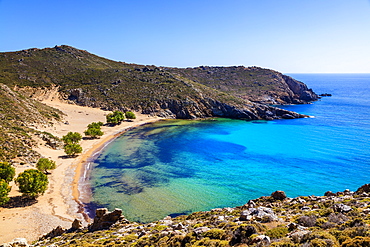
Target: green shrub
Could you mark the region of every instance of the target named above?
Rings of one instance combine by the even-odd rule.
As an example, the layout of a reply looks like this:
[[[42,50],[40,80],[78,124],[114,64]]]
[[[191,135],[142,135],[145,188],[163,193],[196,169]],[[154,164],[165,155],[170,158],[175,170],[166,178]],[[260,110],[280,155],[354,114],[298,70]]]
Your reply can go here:
[[[29,169],[19,174],[15,181],[19,188],[19,190],[23,195],[31,198],[35,198],[39,195],[44,193],[46,191],[48,184],[48,180],[47,176],[43,173],[37,170],[31,169]]]
[[[136,119],[136,117],[134,113],[130,111],[129,111],[125,113],[126,118],[129,119]]]
[[[275,239],[279,239],[285,237],[288,233],[289,231],[287,227],[275,227],[277,228],[273,228],[267,231],[266,231],[265,235],[269,236],[271,238]]]
[[[271,243],[271,247],[295,247],[300,245],[298,244],[296,244],[291,241],[288,239],[283,239],[283,240],[276,242]]]
[[[91,138],[96,138],[101,136],[104,134],[101,130],[100,127],[98,128],[89,128],[85,131],[84,132],[85,135],[90,137]]]
[[[68,134],[62,137],[62,139],[66,145],[71,144],[75,144],[79,143],[79,142],[82,138],[81,134],[77,132],[69,132]]]
[[[56,164],[55,161],[50,160],[47,158],[40,158],[36,165],[36,168],[40,171],[45,172],[43,173],[48,174],[48,171],[46,170],[51,170],[56,168]]]
[[[345,247],[370,247],[370,237],[363,237],[359,236],[352,239],[348,239],[340,246]]]
[[[0,162],[0,179],[2,179],[6,181],[8,183],[13,180],[13,179],[15,175],[15,168],[11,166],[8,162]]]
[[[112,113],[110,113],[106,115],[106,120],[108,124],[115,125],[119,124],[124,120],[125,116],[123,112],[119,111],[115,111]]]
[[[1,179],[0,180],[0,206],[8,202],[9,201],[9,197],[8,196],[11,189],[11,185],[10,187],[7,182],[5,180]]]
[[[68,144],[64,146],[64,150],[67,155],[72,156],[76,156],[74,155],[78,154],[82,152],[82,147],[78,144]]]
[[[224,230],[215,228],[203,233],[203,236],[206,237],[210,238],[211,239],[225,239],[226,235],[225,231]]]

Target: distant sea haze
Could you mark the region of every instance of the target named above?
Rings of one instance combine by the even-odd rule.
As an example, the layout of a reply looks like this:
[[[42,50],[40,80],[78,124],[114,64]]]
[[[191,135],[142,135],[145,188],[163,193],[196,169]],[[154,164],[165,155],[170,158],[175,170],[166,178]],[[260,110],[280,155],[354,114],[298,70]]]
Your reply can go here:
[[[322,195],[329,190],[334,191],[353,190],[370,181],[370,74],[291,74],[292,77],[305,83],[317,93],[330,93],[333,97],[325,97],[313,104],[285,106],[283,108],[315,117],[302,119],[267,121],[248,121],[224,119],[217,119],[190,121],[184,120],[171,120],[140,127],[128,132],[108,145],[94,161],[91,165],[90,181],[92,197],[90,202],[86,204],[86,209],[92,211],[95,207],[122,208],[127,219],[135,221],[146,222],[162,219],[169,214],[173,216],[220,207],[231,207],[245,204],[248,200],[269,195],[276,190],[284,190],[289,197],[304,195]]]

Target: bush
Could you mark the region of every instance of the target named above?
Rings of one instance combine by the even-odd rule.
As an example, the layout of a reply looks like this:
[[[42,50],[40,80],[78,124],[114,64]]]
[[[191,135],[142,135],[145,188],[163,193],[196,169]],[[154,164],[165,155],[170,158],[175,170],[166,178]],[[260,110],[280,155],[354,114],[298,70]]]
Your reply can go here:
[[[72,156],[76,156],[74,155],[78,154],[82,152],[82,147],[78,144],[68,144],[64,146],[64,150],[67,155]]]
[[[1,179],[0,180],[0,206],[8,202],[9,200],[9,199],[8,195],[11,189],[11,188],[5,180]]]
[[[129,119],[136,119],[136,117],[134,113],[130,111],[129,111],[125,113],[126,118]]]
[[[50,160],[47,158],[40,158],[36,165],[36,168],[40,171],[45,172],[43,173],[47,174],[50,173],[46,170],[51,170],[56,168],[56,164],[55,161]]]
[[[66,145],[71,144],[75,144],[79,143],[79,142],[82,138],[81,134],[77,132],[69,132],[68,134],[62,137],[62,139]]]
[[[112,125],[120,124],[124,119],[125,117],[124,113],[120,111],[114,111],[113,113],[109,113],[106,117],[107,124],[108,123]]]
[[[44,193],[46,191],[48,183],[48,179],[46,175],[38,170],[30,169],[19,174],[15,181],[19,188],[19,190],[23,195],[31,198],[35,198],[39,195]]]
[[[95,128],[100,129],[101,127],[101,126],[105,125],[101,122],[94,122],[90,123],[87,127],[88,128]]]
[[[347,239],[342,245],[342,247],[370,247],[370,237],[363,237],[359,236],[352,239]]]
[[[103,135],[104,133],[100,130],[100,126],[99,128],[88,128],[84,133],[85,135],[90,137],[91,138],[97,138],[99,135],[99,137]]]
[[[206,237],[210,238],[211,239],[225,239],[226,235],[225,231],[221,229],[219,229],[215,228],[217,229],[212,229],[208,231],[203,233],[203,236]]]
[[[275,227],[277,228],[273,228],[267,231],[266,230],[266,235],[270,237],[271,238],[275,239],[279,239],[285,237],[288,233],[289,231],[287,227]]]
[[[15,168],[11,166],[8,162],[0,162],[0,179],[2,179],[6,181],[8,184],[14,178],[15,174]]]

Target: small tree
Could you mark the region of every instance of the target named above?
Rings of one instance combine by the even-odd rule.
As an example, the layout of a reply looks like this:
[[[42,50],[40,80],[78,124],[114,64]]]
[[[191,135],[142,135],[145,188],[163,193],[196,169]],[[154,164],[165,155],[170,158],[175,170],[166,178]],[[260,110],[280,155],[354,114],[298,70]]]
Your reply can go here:
[[[87,136],[92,137],[90,138],[95,138],[99,136],[102,136],[104,134],[101,130],[100,127],[98,128],[89,128],[83,133]]]
[[[113,113],[109,113],[106,117],[107,123],[111,124],[112,125],[120,124],[125,118],[125,116],[123,112],[119,111],[114,111]]]
[[[15,168],[11,166],[8,162],[0,162],[0,179],[2,179],[6,181],[8,184],[14,178],[15,174]]]
[[[29,169],[19,174],[15,181],[19,188],[19,190],[23,195],[33,199],[37,197],[38,195],[42,194],[46,191],[48,184],[48,180],[47,176],[43,173],[37,170],[33,169]]]
[[[72,156],[77,156],[75,155],[82,152],[82,147],[78,144],[68,144],[64,146],[64,150],[67,155]]]
[[[10,187],[7,182],[5,180],[1,179],[0,180],[0,206],[8,202],[9,200],[9,199],[8,195],[11,189],[11,185]]]
[[[81,134],[77,132],[69,132],[68,134],[62,137],[62,141],[63,140],[65,144],[75,144],[79,142],[82,138]]]
[[[46,170],[51,170],[56,168],[56,164],[55,161],[50,160],[47,158],[40,158],[36,165],[36,168],[40,171],[45,172],[43,173],[48,174],[50,173]]]
[[[129,119],[136,119],[136,117],[134,113],[130,111],[129,111],[125,113],[126,118]]]
[[[93,128],[100,129],[101,127],[101,126],[105,125],[101,122],[94,122],[90,123],[87,127],[88,128]]]

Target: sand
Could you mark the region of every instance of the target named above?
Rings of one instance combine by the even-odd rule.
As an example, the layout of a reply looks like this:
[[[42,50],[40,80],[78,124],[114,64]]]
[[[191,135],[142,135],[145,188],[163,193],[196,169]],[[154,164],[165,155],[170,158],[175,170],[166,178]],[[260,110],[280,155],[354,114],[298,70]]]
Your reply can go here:
[[[161,118],[135,113],[137,118],[131,122],[126,122],[114,127],[102,126],[102,130],[104,134],[100,139],[88,140],[83,140],[80,142],[84,152],[75,158],[62,158],[66,155],[63,150],[54,150],[48,147],[40,140],[36,149],[42,156],[56,161],[57,167],[49,176],[49,185],[47,190],[44,195],[38,197],[37,202],[29,206],[20,205],[13,208],[4,208],[0,207],[0,243],[5,243],[17,238],[25,238],[30,242],[36,240],[44,234],[49,232],[53,229],[60,225],[64,228],[70,228],[72,223],[75,218],[82,220],[85,226],[89,223],[84,218],[83,214],[78,213],[79,206],[76,200],[79,196],[78,185],[78,181],[85,161],[104,144],[114,138],[129,128],[156,121]],[[56,136],[61,137],[71,131],[83,134],[89,123],[98,121],[105,122],[105,117],[109,112],[95,108],[83,107],[62,102],[54,96],[42,101],[46,104],[62,111],[65,115],[63,121],[56,123],[52,126],[36,126],[35,128],[42,131],[46,131]],[[16,186],[12,183],[12,190],[9,197],[19,198],[21,194],[18,191]],[[34,168],[32,165],[20,165],[16,168],[16,172],[19,173],[27,169]]]

